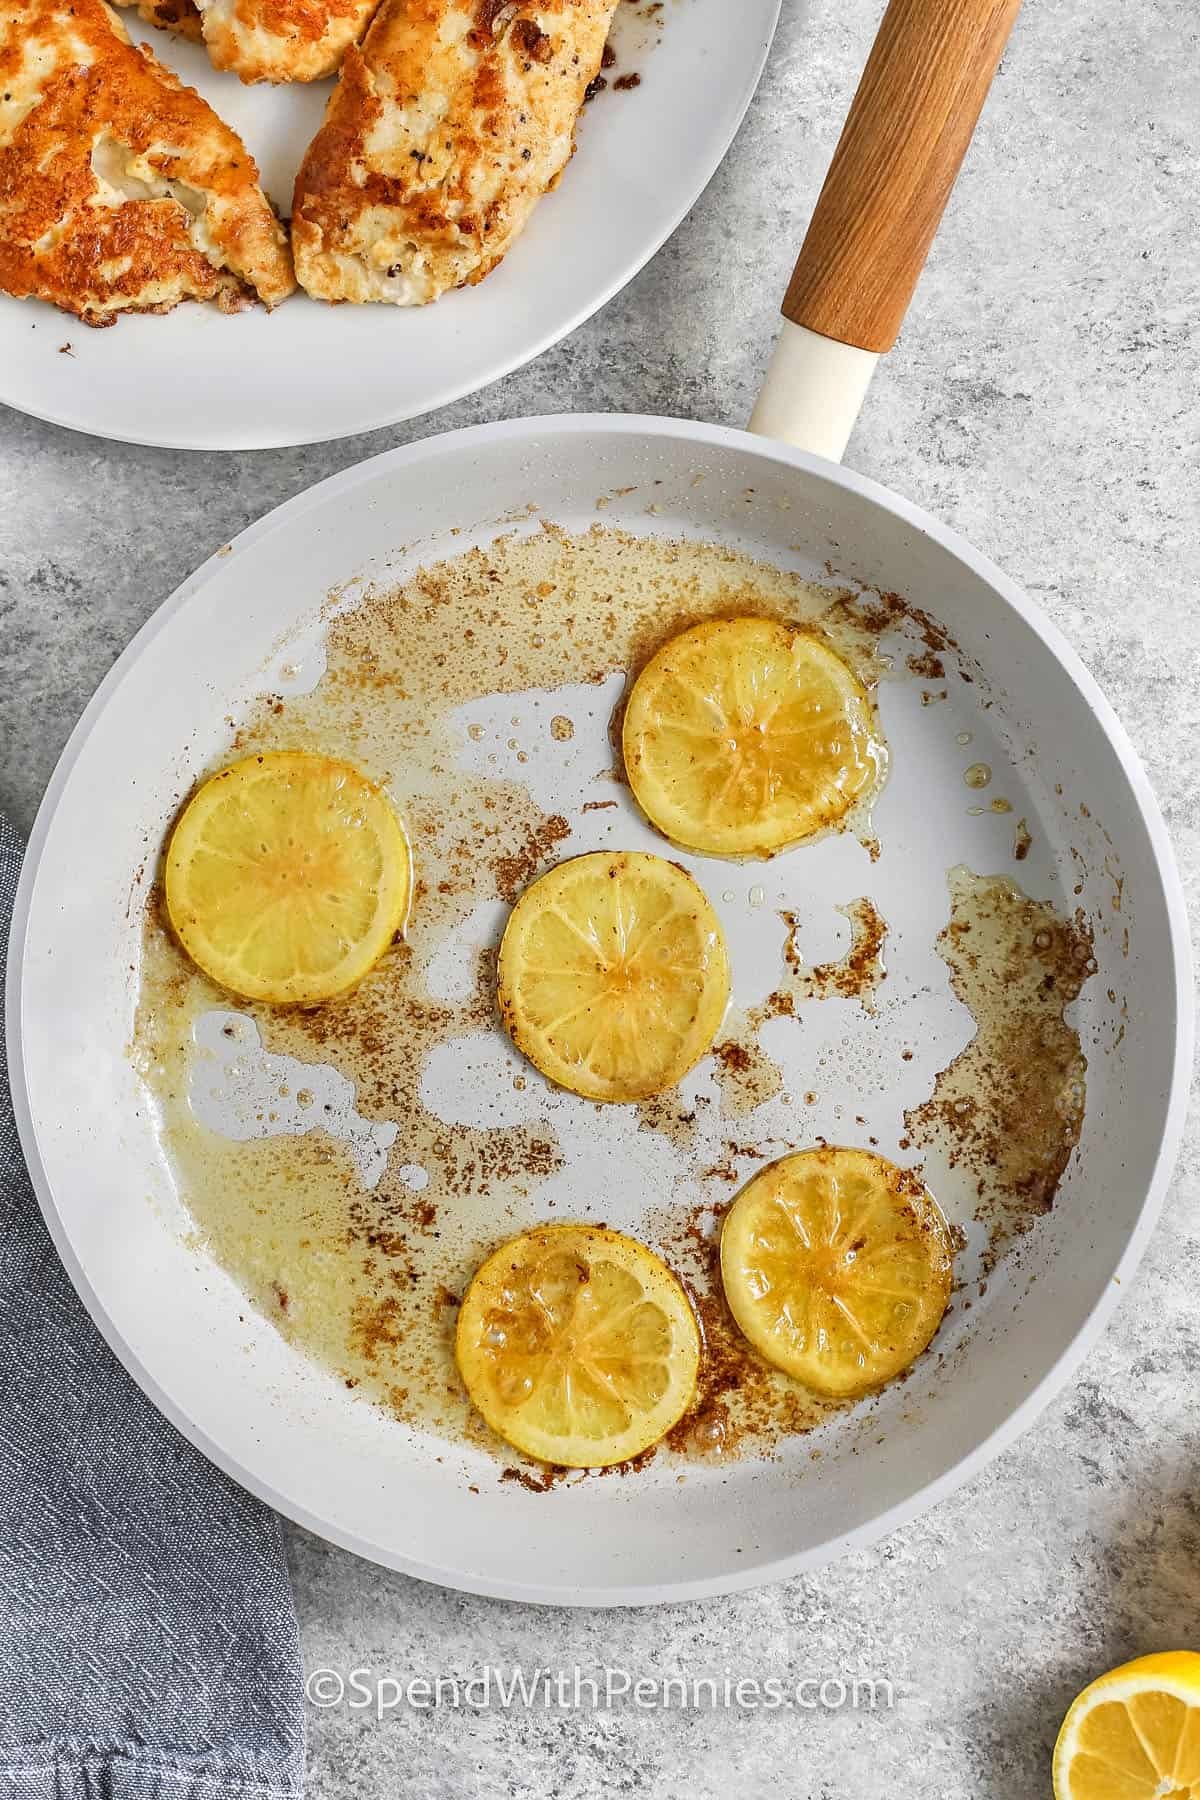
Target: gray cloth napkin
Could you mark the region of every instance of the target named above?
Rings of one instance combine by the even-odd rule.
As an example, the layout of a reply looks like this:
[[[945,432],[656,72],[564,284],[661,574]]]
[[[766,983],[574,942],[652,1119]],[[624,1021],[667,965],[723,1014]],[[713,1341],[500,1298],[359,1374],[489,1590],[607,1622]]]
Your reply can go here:
[[[216,1800],[229,1795],[298,1797],[303,1783],[303,1696],[296,1624],[277,1519],[187,1444],[151,1405],[110,1353],[75,1296],[43,1224],[20,1154],[0,1038],[0,1800]],[[0,992],[22,845],[0,817]]]

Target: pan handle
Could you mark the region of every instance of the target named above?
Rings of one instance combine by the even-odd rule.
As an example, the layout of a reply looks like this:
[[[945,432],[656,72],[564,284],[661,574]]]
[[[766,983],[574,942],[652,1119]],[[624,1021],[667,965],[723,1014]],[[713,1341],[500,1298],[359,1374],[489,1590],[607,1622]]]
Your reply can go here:
[[[1021,0],[890,0],[797,260],[782,308],[784,323],[749,429],[840,461],[878,360],[896,338],[1019,8]]]

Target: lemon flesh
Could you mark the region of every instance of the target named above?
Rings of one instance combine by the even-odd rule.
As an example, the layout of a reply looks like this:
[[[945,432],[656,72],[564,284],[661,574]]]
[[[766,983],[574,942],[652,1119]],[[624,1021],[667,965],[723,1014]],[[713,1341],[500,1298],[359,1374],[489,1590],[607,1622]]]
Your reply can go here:
[[[559,864],[526,890],[510,915],[498,958],[498,990],[501,1015],[517,1047],[554,1083],[597,1101],[626,1102],[651,1096],[677,1083],[710,1047],[725,1013],[729,992],[729,961],[719,920],[701,889],[680,866],[644,852],[592,853]]]
[[[411,891],[411,858],[402,827],[381,790],[350,764],[317,754],[293,751],[264,753],[237,762],[206,781],[185,808],[168,845],[164,878],[169,921],[190,957],[214,981],[240,997],[279,1004],[316,1004],[353,986],[369,971],[404,925]]]
[[[694,1397],[700,1354],[699,1326],[684,1290],[669,1268],[642,1243],[602,1226],[562,1223],[535,1228],[501,1246],[477,1270],[462,1301],[456,1333],[456,1361],[473,1404],[496,1433],[530,1457],[567,1467],[599,1467],[627,1461],[656,1443],[682,1416]]]
[[[649,820],[675,844],[713,855],[734,858],[768,857],[839,824],[854,805],[879,787],[886,769],[886,751],[867,690],[854,672],[822,639],[807,631],[766,619],[738,618],[706,622],[680,633],[654,656],[634,683],[623,721],[623,757],[633,793]]]
[[[827,1147],[791,1155],[767,1167],[742,1190],[725,1217],[720,1248],[723,1288],[737,1326],[765,1359],[816,1392],[833,1397],[854,1397],[900,1374],[928,1344],[940,1323],[951,1288],[952,1258],[945,1221],[931,1196],[913,1175],[864,1150]]]
[[[1052,1766],[1055,1800],[1196,1800],[1200,1795],[1200,1655],[1188,1650],[1147,1655],[1116,1668],[1085,1688],[1068,1711],[1056,1744]]]

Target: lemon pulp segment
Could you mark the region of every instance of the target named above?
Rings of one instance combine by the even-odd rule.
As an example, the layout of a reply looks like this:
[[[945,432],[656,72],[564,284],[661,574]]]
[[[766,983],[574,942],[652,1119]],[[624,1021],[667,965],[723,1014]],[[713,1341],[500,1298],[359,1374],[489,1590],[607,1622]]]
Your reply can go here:
[[[351,764],[318,754],[285,750],[245,758],[207,780],[188,803],[171,837],[166,859],[165,888],[169,919],[186,951],[207,976],[239,996],[274,1003],[316,1003],[353,986],[370,970],[404,924],[410,895],[411,863],[407,841],[396,815],[380,789]]]
[[[1200,1794],[1200,1655],[1187,1650],[1147,1655],[1116,1668],[1084,1689],[1067,1713],[1053,1753],[1054,1800],[1195,1800]]]
[[[789,1155],[766,1168],[743,1189],[725,1217],[720,1246],[722,1283],[736,1325],[763,1357],[820,1394],[841,1397],[863,1393],[900,1373],[928,1345],[943,1315],[950,1291],[952,1260],[946,1225],[935,1202],[915,1177],[867,1151],[829,1147]]]
[[[694,1397],[701,1343],[696,1318],[682,1286],[664,1262],[640,1242],[602,1226],[558,1223],[532,1229],[495,1250],[474,1274],[461,1305],[456,1336],[457,1364],[473,1404],[494,1431],[525,1454],[549,1463],[573,1467],[606,1466],[628,1460],[656,1443],[681,1417]]]
[[[705,894],[682,868],[657,856],[636,852],[596,853],[565,861],[537,880],[519,899],[509,919],[499,952],[498,977],[500,1012],[516,1046],[552,1081],[592,1100],[622,1102],[648,1097],[676,1084],[710,1047],[723,1017],[729,994],[728,956],[720,924]]]
[[[830,646],[812,632],[758,617],[708,621],[684,631],[658,651],[633,684],[623,723],[623,758],[633,793],[649,820],[673,842],[694,850],[732,858],[767,857],[838,824],[856,802],[878,787],[886,769],[886,753],[866,686]]]

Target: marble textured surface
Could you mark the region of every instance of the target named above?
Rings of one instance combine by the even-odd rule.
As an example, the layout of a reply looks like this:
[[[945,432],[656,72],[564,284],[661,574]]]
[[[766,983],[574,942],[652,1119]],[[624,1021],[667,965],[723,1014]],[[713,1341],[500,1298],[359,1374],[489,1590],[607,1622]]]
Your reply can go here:
[[[1112,1329],[1041,1423],[965,1491],[885,1542],[814,1577],[724,1601],[622,1615],[532,1611],[442,1592],[375,1570],[296,1531],[290,1547],[309,1664],[406,1676],[494,1662],[558,1668],[618,1665],[639,1673],[876,1675],[895,1683],[893,1710],[782,1713],[496,1712],[313,1710],[310,1789],[316,1800],[654,1793],[656,1800],[724,1794],[1020,1800],[1048,1792],[1048,1753],[1065,1702],[1096,1669],[1142,1650],[1200,1642],[1200,1436],[1195,1399],[1200,1357],[1200,1143],[1193,1129],[1158,1235]],[[1081,0],[1072,8],[1029,0],[898,348],[880,374],[847,459],[947,518],[1033,592],[1072,639],[1129,726],[1162,802],[1195,907],[1200,900],[1200,606],[1200,323],[1196,317],[1200,22],[1190,0]],[[536,410],[635,408],[738,423],[746,418],[771,338],[776,303],[880,12],[879,0],[789,0],[766,79],[731,155],[690,217],[650,267],[599,316],[530,368],[434,419],[323,448],[224,457],[106,445],[0,411],[0,804],[27,827],[65,736],[94,685],[139,624],[197,561],[271,506],[327,473],[435,428]]]

